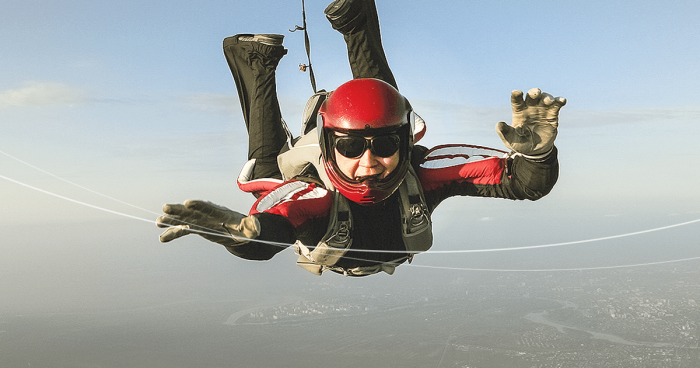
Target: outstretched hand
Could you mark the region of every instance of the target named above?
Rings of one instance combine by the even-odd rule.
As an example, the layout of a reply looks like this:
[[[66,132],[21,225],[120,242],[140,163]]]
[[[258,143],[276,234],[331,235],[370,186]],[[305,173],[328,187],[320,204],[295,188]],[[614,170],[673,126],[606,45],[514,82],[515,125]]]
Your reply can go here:
[[[233,246],[247,243],[249,239],[257,236],[259,227],[255,219],[207,201],[189,200],[182,204],[166,204],[163,208],[164,215],[155,220],[159,228],[168,228],[160,235],[160,241],[165,243],[191,233],[195,233],[210,241],[229,246]]]
[[[525,99],[523,92],[519,90],[513,91],[511,95],[511,105],[513,113],[512,127],[503,122],[499,122],[496,127],[497,133],[505,145],[510,149],[523,155],[534,156],[548,153],[552,148],[557,134],[559,110],[566,104],[566,99],[561,97],[554,97],[547,93],[543,93],[538,87],[529,90]]]

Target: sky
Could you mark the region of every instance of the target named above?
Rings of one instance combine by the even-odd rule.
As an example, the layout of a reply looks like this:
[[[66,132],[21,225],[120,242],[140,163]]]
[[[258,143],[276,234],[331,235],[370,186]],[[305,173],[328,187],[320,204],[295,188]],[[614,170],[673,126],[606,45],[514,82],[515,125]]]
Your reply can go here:
[[[438,267],[501,269],[594,268],[700,257],[698,222],[661,231],[601,242],[526,251],[446,256],[425,254],[414,263],[439,269],[401,266],[393,276],[381,275],[359,280],[333,275],[313,276],[295,265],[296,256],[290,249],[263,263],[238,260],[219,247],[193,235],[165,245],[158,242],[160,231],[153,223],[163,204],[202,198],[245,213],[255,199],[237,189],[235,178],[246,159],[247,139],[234,84],[221,50],[222,39],[238,33],[284,33],[288,51],[276,71],[282,114],[295,135],[299,133],[302,108],[312,92],[307,73],[299,72],[299,63],[307,63],[302,32],[288,32],[302,22],[300,2],[276,0],[236,1],[1,1],[0,18],[0,214],[0,295],[0,310],[6,313],[86,310],[111,306],[138,307],[207,295],[234,294],[258,295],[263,290],[289,291],[319,282],[391,288],[418,279],[441,281],[474,271],[446,271]],[[559,181],[550,195],[535,203],[475,198],[454,198],[443,203],[434,214],[435,250],[463,250],[527,246],[601,238],[700,220],[700,156],[695,145],[700,139],[700,72],[700,30],[697,25],[700,3],[691,1],[572,1],[568,2],[458,1],[417,2],[377,0],[384,46],[400,89],[427,123],[427,133],[421,144],[466,143],[503,148],[494,130],[497,121],[510,121],[509,92],[537,87],[569,101],[561,111],[558,144],[561,169]],[[323,17],[326,1],[308,0],[306,6],[311,56],[319,88],[331,90],[351,78],[343,41]]]

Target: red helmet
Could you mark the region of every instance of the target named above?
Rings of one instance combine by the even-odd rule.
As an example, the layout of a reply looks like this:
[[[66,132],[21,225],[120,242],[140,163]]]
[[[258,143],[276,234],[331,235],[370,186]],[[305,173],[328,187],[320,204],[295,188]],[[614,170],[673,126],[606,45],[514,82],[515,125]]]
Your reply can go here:
[[[326,172],[331,182],[340,193],[352,201],[363,204],[376,204],[388,198],[399,186],[405,177],[410,161],[410,153],[414,142],[413,135],[414,115],[408,101],[392,85],[377,79],[355,79],[345,83],[332,92],[320,108],[318,124],[319,139]],[[333,139],[335,131],[367,137],[389,134],[398,134],[400,138],[398,166],[386,178],[357,180],[346,176],[338,167],[335,158]]]

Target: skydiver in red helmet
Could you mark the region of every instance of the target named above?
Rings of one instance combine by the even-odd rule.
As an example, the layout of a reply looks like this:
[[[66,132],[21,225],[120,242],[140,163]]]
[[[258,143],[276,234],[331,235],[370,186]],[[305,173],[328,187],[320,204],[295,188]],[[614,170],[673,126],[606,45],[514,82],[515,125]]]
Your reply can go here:
[[[527,94],[512,91],[513,124],[498,123],[496,131],[510,152],[461,144],[442,145],[430,149],[416,144],[425,132],[425,123],[413,110],[407,99],[400,93],[383,51],[375,0],[335,0],[324,12],[334,28],[344,35],[354,79],[329,92],[319,92],[310,99],[305,109],[301,136],[293,138],[282,119],[276,93],[275,68],[285,53],[281,35],[243,34],[224,39],[224,52],[236,84],[249,136],[249,157],[238,178],[239,188],[256,196],[257,200],[247,215],[202,200],[163,206],[165,214],[156,221],[159,227],[167,228],[160,238],[163,243],[193,233],[225,246],[228,251],[244,259],[267,260],[292,243],[298,256],[297,264],[316,274],[331,271],[350,276],[361,276],[384,272],[392,275],[396,267],[431,247],[433,238],[431,215],[439,203],[451,196],[473,196],[536,200],[548,194],[558,179],[557,149],[553,145],[557,132],[559,110],[567,101],[532,88]]]

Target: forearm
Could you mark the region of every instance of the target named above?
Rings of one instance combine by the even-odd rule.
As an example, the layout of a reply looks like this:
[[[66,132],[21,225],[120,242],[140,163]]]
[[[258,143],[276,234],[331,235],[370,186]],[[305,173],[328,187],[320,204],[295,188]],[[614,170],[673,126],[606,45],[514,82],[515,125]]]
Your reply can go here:
[[[259,234],[255,239],[243,244],[232,246],[226,246],[227,250],[238,257],[250,260],[268,260],[291,244],[295,243],[296,232],[291,223],[283,216],[265,213],[259,213],[254,215],[260,224]]]
[[[442,200],[454,196],[473,196],[503,198],[517,200],[536,200],[549,193],[557,180],[559,168],[556,147],[550,154],[540,160],[533,160],[518,156],[507,159],[503,158],[496,160],[492,159],[453,168],[448,171],[441,169],[429,171],[423,169],[421,178],[424,186],[426,199],[431,210],[435,208]]]
[[[551,153],[542,159],[536,160],[531,159],[520,156],[515,156],[508,166],[508,169],[504,175],[503,185],[507,187],[512,194],[514,199],[521,199],[536,200],[546,195],[552,190],[558,179],[559,167],[556,147],[554,147]]]

